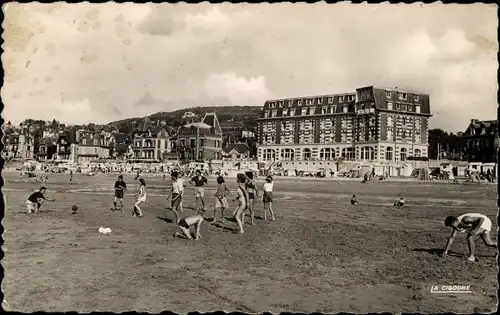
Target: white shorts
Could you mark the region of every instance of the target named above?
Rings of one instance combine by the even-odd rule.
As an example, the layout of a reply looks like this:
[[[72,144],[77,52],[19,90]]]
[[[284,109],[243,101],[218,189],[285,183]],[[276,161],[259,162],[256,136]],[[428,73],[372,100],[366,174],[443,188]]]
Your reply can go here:
[[[25,203],[27,210],[28,213],[37,212],[38,208],[38,207],[37,203],[32,202],[28,200]]]
[[[488,232],[490,232],[491,231],[492,223],[490,219],[488,218],[486,218],[483,222],[480,227],[481,228]]]
[[[137,199],[137,203],[145,203],[146,201],[146,197],[142,197]]]

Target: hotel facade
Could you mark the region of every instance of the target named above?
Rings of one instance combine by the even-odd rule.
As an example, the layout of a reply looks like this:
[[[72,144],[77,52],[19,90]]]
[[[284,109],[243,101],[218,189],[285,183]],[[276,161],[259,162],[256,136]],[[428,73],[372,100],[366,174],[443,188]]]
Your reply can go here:
[[[270,100],[265,102],[261,116],[258,120],[258,161],[288,161],[299,160],[303,161],[314,160],[324,161],[341,159],[345,160],[368,161],[393,163],[404,162],[410,157],[428,157],[428,120],[431,116],[430,111],[429,95],[396,88],[386,88],[370,86],[357,89],[354,93],[337,94]]]

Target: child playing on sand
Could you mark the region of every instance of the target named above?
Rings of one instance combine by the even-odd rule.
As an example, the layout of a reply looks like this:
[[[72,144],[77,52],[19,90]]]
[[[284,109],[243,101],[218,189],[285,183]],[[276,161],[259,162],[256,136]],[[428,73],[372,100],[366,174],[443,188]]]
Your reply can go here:
[[[401,197],[398,202],[397,202],[393,205],[398,208],[403,207],[405,203],[405,201],[403,197]]]
[[[266,177],[266,183],[264,183],[263,190],[264,215],[264,220],[267,220],[267,211],[269,211],[271,215],[271,220],[274,221],[275,219],[274,212],[272,207],[273,201],[273,179],[270,175]]]
[[[492,225],[491,220],[485,215],[478,213],[467,213],[458,217],[448,216],[445,220],[445,225],[454,228],[443,252],[443,257],[446,257],[457,233],[468,233],[467,238],[469,250],[469,254],[468,261],[475,261],[474,251],[475,247],[474,240],[479,235],[482,239],[485,245],[489,247],[497,247],[497,242],[493,242],[490,237],[490,233]]]
[[[180,229],[183,233],[183,234],[176,232],[174,236],[183,238],[192,239],[190,231],[190,227],[196,225],[195,240],[201,239],[200,229],[201,231],[201,225],[204,220],[203,216],[200,214],[190,216],[180,219],[179,212],[175,210],[171,210],[174,212],[176,223]]]
[[[36,214],[40,208],[42,204],[43,200],[50,201],[55,201],[55,199],[49,199],[45,198],[44,194],[46,193],[47,188],[45,187],[41,187],[38,192],[36,191],[29,196],[25,203],[27,208],[27,213],[29,214],[34,213]]]
[[[248,199],[247,207],[250,213],[251,221],[251,225],[254,225],[254,212],[253,210],[256,198],[258,198],[258,189],[256,184],[254,180],[254,177],[253,172],[249,171],[245,173],[245,174],[247,178],[245,185],[247,191]],[[244,221],[244,214],[242,217],[243,223]]]
[[[244,233],[243,225],[244,219],[244,213],[248,206],[249,200],[248,194],[245,185],[247,178],[244,174],[238,174],[237,177],[238,188],[237,189],[237,195],[236,199],[238,203],[237,207],[233,213],[233,216],[237,223],[239,227],[240,231],[239,233]]]
[[[355,195],[353,195],[351,201],[351,205],[357,205],[358,203]]]
[[[140,178],[139,180],[140,184],[139,192],[136,203],[134,205],[133,216],[137,216],[139,218],[143,216],[142,212],[139,206],[142,203],[146,202],[147,193],[146,190],[146,184],[144,179]]]
[[[224,222],[224,210],[228,208],[227,196],[230,192],[226,185],[223,177],[221,176],[217,177],[218,189],[214,195],[216,199],[216,203],[214,208],[213,223],[217,222],[216,221],[216,215],[217,209],[221,209],[221,220],[223,224]]]

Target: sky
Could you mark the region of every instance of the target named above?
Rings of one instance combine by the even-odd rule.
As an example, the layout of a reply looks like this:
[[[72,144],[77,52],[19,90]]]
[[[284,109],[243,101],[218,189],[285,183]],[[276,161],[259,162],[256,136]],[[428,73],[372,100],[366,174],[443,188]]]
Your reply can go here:
[[[54,118],[68,124],[105,123],[120,119],[196,106],[252,105],[261,107],[267,99],[350,92],[360,87],[373,85],[395,86],[430,94],[432,116],[429,127],[455,132],[465,130],[471,119],[496,119],[497,97],[497,7],[493,5],[416,4],[410,5],[376,4],[233,4],[120,4],[10,3],[2,7],[5,13],[2,62],[5,73],[5,82],[1,94],[5,107],[3,115],[5,120],[16,124],[27,118],[49,120]]]

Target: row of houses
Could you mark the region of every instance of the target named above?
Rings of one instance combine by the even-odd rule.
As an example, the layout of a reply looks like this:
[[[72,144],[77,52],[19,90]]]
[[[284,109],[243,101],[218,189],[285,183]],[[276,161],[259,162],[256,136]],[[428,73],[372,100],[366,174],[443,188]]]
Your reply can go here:
[[[4,158],[33,158],[41,161],[50,160],[68,161],[75,163],[87,162],[98,159],[123,158],[131,162],[156,162],[172,160],[191,161],[196,160],[207,161],[221,161],[225,158],[244,159],[250,158],[251,151],[248,145],[244,143],[230,143],[223,149],[223,143],[224,139],[223,130],[215,113],[208,113],[199,121],[189,121],[184,125],[176,129],[164,123],[157,127],[146,116],[130,135],[115,133],[99,133],[86,130],[78,130],[74,133],[63,131],[56,135],[52,132],[44,132],[44,136],[39,142],[38,149],[36,153],[34,139],[26,130],[9,134],[5,139]]]

